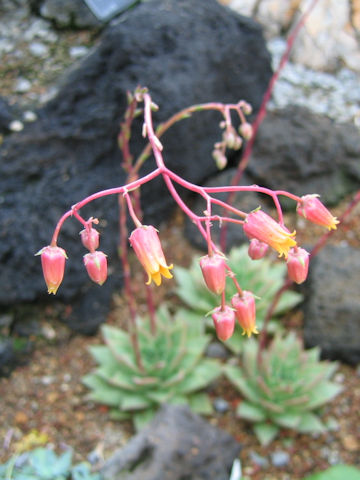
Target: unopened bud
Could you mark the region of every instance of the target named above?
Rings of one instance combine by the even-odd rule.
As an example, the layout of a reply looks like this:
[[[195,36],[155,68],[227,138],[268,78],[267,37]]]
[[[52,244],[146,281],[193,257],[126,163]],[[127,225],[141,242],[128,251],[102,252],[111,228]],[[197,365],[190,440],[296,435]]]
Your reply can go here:
[[[250,241],[250,242],[248,250],[248,254],[252,260],[256,260],[261,259],[265,256],[267,252],[269,247],[266,243],[262,242],[255,238]]]
[[[99,247],[99,232],[95,229],[91,227],[90,229],[85,228],[85,229],[80,232],[81,239],[82,243],[86,249],[87,248],[91,253]]]
[[[251,138],[253,131],[252,127],[249,123],[245,122],[246,123],[242,123],[239,128],[239,132],[245,140],[249,140]]]
[[[92,281],[101,285],[106,281],[107,277],[107,257],[103,252],[99,251],[95,251],[95,252],[84,255],[84,264],[86,268],[88,274]]]
[[[40,250],[36,255],[41,255],[42,268],[45,281],[48,288],[48,293],[51,294],[51,293],[55,295],[63,279],[65,268],[65,261],[67,257],[65,250],[57,246],[53,246],[49,245]]]
[[[211,256],[207,255],[201,258],[200,262],[200,266],[206,284],[209,290],[214,293],[218,295],[224,291],[226,282],[226,265],[224,257],[218,254],[215,254]]]
[[[220,340],[225,341],[229,339],[232,335],[234,331],[235,325],[235,314],[233,309],[226,305],[222,308],[221,306],[216,308],[212,313],[212,317],[214,324],[217,336]]]
[[[331,213],[319,199],[317,194],[311,194],[301,197],[301,201],[297,204],[297,213],[306,219],[316,224],[327,227],[329,230],[338,228],[336,226],[339,222],[336,217],[333,217]]]
[[[256,334],[258,333],[257,328],[255,323],[256,317],[255,299],[253,294],[249,291],[244,290],[241,296],[239,293],[234,295],[231,300],[231,304],[235,310],[235,314],[238,321],[240,325],[243,329],[243,335],[250,337],[252,333]]]
[[[215,149],[214,150],[212,153],[212,155],[215,161],[216,165],[219,170],[223,170],[227,165],[227,159],[224,153],[223,154],[221,150]]]
[[[298,284],[303,283],[306,279],[308,274],[309,262],[309,253],[305,249],[301,248],[292,248],[289,252],[287,260],[287,267],[289,278]]]

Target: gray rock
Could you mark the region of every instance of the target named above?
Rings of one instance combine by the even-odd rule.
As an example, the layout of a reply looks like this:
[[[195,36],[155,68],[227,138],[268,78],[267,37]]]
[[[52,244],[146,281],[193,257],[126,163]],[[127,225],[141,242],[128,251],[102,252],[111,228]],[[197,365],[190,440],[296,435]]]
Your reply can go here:
[[[269,56],[259,27],[250,20],[236,15],[213,0],[204,3],[193,0],[150,0],[129,11],[125,21],[108,27],[91,53],[63,79],[57,96],[36,112],[39,120],[26,124],[23,131],[5,139],[0,148],[0,198],[2,202],[0,212],[0,306],[48,300],[38,259],[33,254],[49,243],[56,223],[62,214],[78,201],[96,191],[124,184],[125,175],[121,168],[121,157],[117,143],[119,124],[127,104],[126,92],[145,82],[160,110],[153,116],[156,123],[162,122],[180,109],[195,103],[211,101],[233,102],[244,97],[257,110],[271,73]],[[72,312],[66,320],[74,329],[90,333],[105,319],[113,288],[121,283],[121,269],[117,260],[118,214],[117,198],[113,196],[95,202],[81,212],[86,219],[92,216],[100,218],[101,248],[108,256],[110,268],[114,272],[102,288],[89,282],[81,259],[85,252],[79,241],[80,225],[75,220],[66,221],[58,242],[69,254],[65,277],[56,297],[62,301],[71,302]],[[217,170],[211,156],[213,144],[219,137],[218,115],[209,113],[197,114],[176,126],[163,139],[165,160],[168,166],[188,180],[198,184]],[[170,214],[173,202],[165,190],[162,180],[158,179],[142,189],[145,222],[158,224]],[[139,154],[145,143],[141,135],[142,119],[135,120],[132,141],[133,155]],[[154,163],[149,159],[141,174],[153,169]]]
[[[131,439],[125,447],[115,453],[105,464],[100,472],[105,480],[185,480],[228,480],[234,459],[238,456],[241,446],[229,434],[211,425],[190,411],[188,407],[164,405],[149,426],[144,428],[141,432]]]
[[[10,124],[13,119],[14,113],[12,109],[8,103],[4,98],[0,96],[0,133],[3,133],[8,132],[10,128]]]
[[[19,77],[17,80],[14,87],[14,91],[18,93],[23,93],[28,92],[31,88],[31,83],[28,79]]]
[[[268,459],[265,457],[258,454],[254,451],[250,451],[249,453],[249,457],[253,463],[262,468],[264,468],[268,467],[269,463]]]
[[[258,133],[253,151],[253,155],[248,167],[247,173],[255,183],[274,189],[287,190],[300,196],[311,193],[320,193],[323,202],[329,205],[335,204],[346,195],[358,189],[360,178],[360,135],[358,129],[349,124],[335,124],[327,118],[316,115],[306,109],[298,107],[289,107],[283,110],[268,114]],[[290,205],[294,208],[294,202],[282,200],[284,206]]]
[[[311,263],[304,307],[304,339],[307,347],[320,346],[323,357],[335,360],[341,360],[354,365],[360,363],[360,346],[359,342],[360,334],[360,301],[359,292],[360,270],[360,259],[359,250],[345,245],[333,246],[328,245],[315,256]]]
[[[219,342],[211,342],[207,347],[206,351],[206,355],[210,358],[216,358],[227,359],[229,356],[229,352],[225,346]]]
[[[40,42],[33,42],[29,44],[29,50],[31,54],[37,57],[47,57],[49,54],[49,50],[48,46]]]
[[[83,0],[31,0],[32,9],[48,20],[53,21],[58,28],[92,28],[101,26],[102,24],[91,11]]]

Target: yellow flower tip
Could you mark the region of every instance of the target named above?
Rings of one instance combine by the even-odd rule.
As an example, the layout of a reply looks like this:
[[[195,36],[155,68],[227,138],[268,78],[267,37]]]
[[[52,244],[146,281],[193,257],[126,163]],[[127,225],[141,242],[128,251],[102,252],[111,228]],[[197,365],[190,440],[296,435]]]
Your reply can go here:
[[[242,335],[247,335],[248,338],[250,338],[252,334],[259,334],[258,330],[257,329],[256,325],[252,326],[254,327],[244,328],[243,329]]]
[[[337,228],[337,224],[339,224],[340,223],[338,219],[336,217],[332,217],[332,219],[328,226],[328,229],[329,231],[333,229],[336,230]]]
[[[59,285],[54,285],[52,286],[48,286],[48,294],[51,294],[55,295],[57,292]]]

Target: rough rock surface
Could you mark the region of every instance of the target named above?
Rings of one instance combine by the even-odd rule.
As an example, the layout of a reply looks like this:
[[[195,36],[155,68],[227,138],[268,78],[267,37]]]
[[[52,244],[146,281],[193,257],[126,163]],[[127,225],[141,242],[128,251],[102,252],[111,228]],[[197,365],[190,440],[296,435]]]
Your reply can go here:
[[[327,246],[312,260],[307,287],[307,293],[304,305],[305,316],[304,337],[307,347],[319,346],[324,357],[335,360],[340,360],[355,365],[360,362],[360,326],[359,322],[360,314],[359,282],[360,262],[359,250],[345,245],[333,246]]]
[[[296,107],[289,107],[281,111],[269,113],[258,133],[253,151],[253,155],[248,167],[247,173],[254,183],[274,189],[287,190],[298,195],[317,193],[321,196],[323,202],[329,205],[334,205],[346,195],[356,190],[360,181],[360,137],[358,129],[349,124],[335,124],[328,118],[311,113],[308,109]],[[291,202],[292,208],[295,203]]]
[[[193,0],[153,0],[142,3],[127,14],[126,20],[105,29],[99,43],[88,57],[63,80],[57,96],[37,112],[37,121],[26,125],[23,131],[6,138],[0,148],[0,258],[2,267],[0,273],[0,305],[8,306],[18,302],[32,302],[45,299],[46,295],[39,260],[33,254],[50,241],[53,229],[60,216],[80,199],[98,190],[121,185],[124,181],[117,141],[119,123],[126,106],[126,92],[141,84],[147,86],[160,109],[155,115],[155,122],[162,121],[183,107],[199,102],[214,101],[233,102],[244,97],[257,110],[271,73],[270,60],[259,27],[250,20],[236,14],[218,4],[215,0],[204,3]],[[168,166],[191,181],[199,183],[216,170],[211,154],[213,144],[219,137],[218,114],[197,114],[173,128],[171,134],[163,136],[164,153]],[[69,257],[65,279],[58,293],[60,300],[70,302],[75,310],[74,298],[81,296],[85,305],[98,301],[101,288],[89,282],[82,264],[83,249],[78,238],[80,227],[76,221],[70,219],[65,224],[59,239],[60,245],[67,250]],[[116,250],[118,231],[117,198],[107,197],[83,209],[81,213],[86,218],[93,216],[102,219],[99,228],[102,234],[101,248],[109,255],[109,264],[118,283],[120,276]],[[159,179],[142,190],[146,222],[158,222],[164,219],[173,203],[164,193],[163,183]],[[136,134],[132,137],[133,154],[138,154],[144,144],[141,134],[141,119],[135,123]],[[92,319],[93,324],[103,321],[105,313],[102,309],[98,317]],[[69,321],[75,328],[79,328],[78,318],[69,315]],[[144,173],[154,167],[153,161],[149,161]],[[80,331],[87,331],[83,323]]]
[[[212,426],[183,406],[172,406],[164,405],[149,426],[144,428],[139,434],[132,438],[126,446],[114,454],[105,464],[101,471],[105,480],[136,480],[140,479],[145,480],[228,480],[233,462],[240,452],[241,446],[230,435],[219,429]]]

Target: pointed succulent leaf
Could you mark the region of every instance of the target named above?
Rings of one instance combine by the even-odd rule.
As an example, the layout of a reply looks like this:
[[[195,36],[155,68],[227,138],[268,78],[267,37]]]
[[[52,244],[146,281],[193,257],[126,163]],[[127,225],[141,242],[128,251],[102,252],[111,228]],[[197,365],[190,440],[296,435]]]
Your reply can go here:
[[[110,419],[115,420],[123,421],[124,420],[128,420],[132,418],[133,412],[129,411],[122,411],[118,409],[114,408],[112,408],[109,415]]]
[[[321,421],[318,416],[310,412],[306,412],[302,414],[300,422],[298,426],[297,427],[297,431],[301,432],[302,433],[322,433],[326,431],[326,429],[324,425]]]
[[[184,378],[184,379],[178,386],[178,391],[182,393],[189,393],[194,391],[199,390],[209,385],[213,381],[220,375],[222,370],[218,362],[213,360],[204,360],[199,364],[192,370],[191,374]]]
[[[135,412],[133,415],[133,420],[136,431],[138,432],[144,428],[147,424],[149,424],[154,417],[156,413],[156,409],[154,408],[149,408],[143,411]]]
[[[286,413],[278,414],[272,414],[270,417],[273,422],[282,427],[294,429],[297,429],[298,425],[299,425],[302,418],[302,415],[299,413],[294,413],[284,412]]]
[[[96,402],[107,405],[112,406],[119,406],[123,393],[122,391],[117,388],[112,387],[108,385],[105,381],[95,374],[90,373],[82,378],[82,382],[88,387],[93,390],[88,395],[90,399]]]
[[[125,411],[132,410],[140,410],[147,409],[154,404],[144,395],[134,393],[130,392],[124,392],[121,399],[120,404],[120,408]]]
[[[350,480],[360,480],[360,470],[354,466],[339,464],[321,472],[316,473],[306,477],[306,478],[302,480],[345,480],[343,479]]]
[[[266,416],[264,412],[261,408],[250,403],[245,401],[242,401],[237,408],[236,413],[237,416],[244,419],[255,422],[262,422],[266,420]]]
[[[342,386],[329,381],[324,381],[319,384],[315,389],[308,393],[310,398],[309,402],[307,404],[307,409],[309,410],[317,408],[333,399],[336,396],[343,390]]]
[[[279,427],[273,424],[265,423],[258,423],[253,426],[253,429],[255,434],[262,446],[266,446],[270,444],[275,438],[279,432]]]
[[[253,402],[258,403],[259,398],[259,394],[258,394],[256,389],[252,386],[245,376],[244,376],[240,367],[236,366],[227,365],[224,370],[225,375],[234,386],[239,389],[242,394],[249,400]]]
[[[205,393],[201,392],[199,393],[191,394],[188,399],[189,405],[192,411],[199,414],[207,415],[211,415],[213,412],[213,408],[210,400],[208,395]]]

